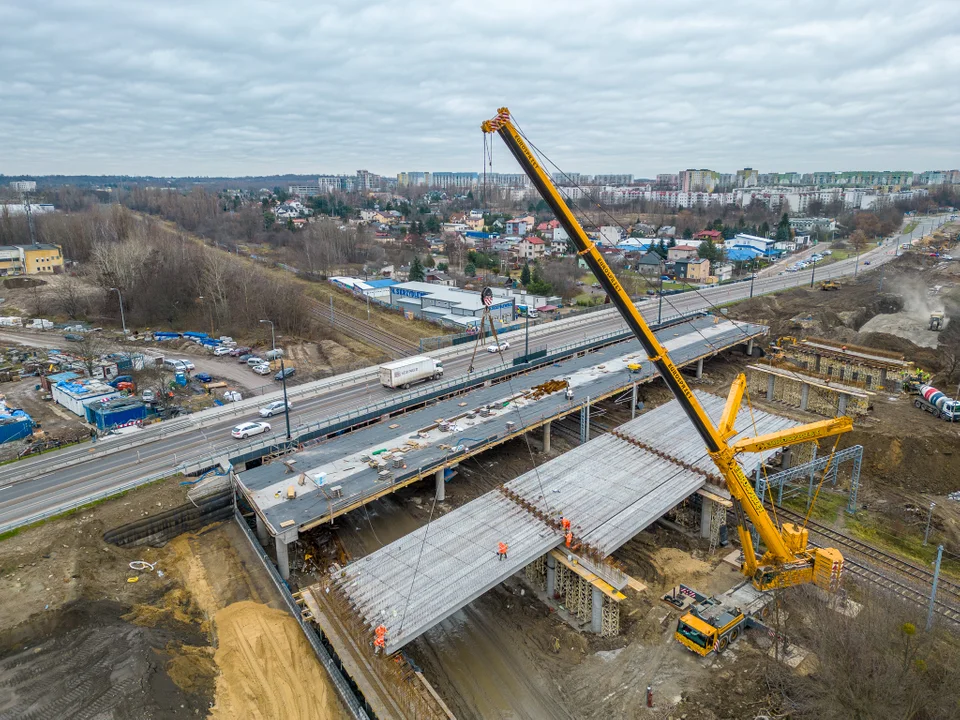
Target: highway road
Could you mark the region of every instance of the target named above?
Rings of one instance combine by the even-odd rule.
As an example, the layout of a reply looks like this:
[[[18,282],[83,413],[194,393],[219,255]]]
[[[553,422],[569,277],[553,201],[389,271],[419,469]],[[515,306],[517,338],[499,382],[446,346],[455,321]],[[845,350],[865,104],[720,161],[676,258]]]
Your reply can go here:
[[[240,421],[258,419],[256,407],[229,407],[215,412],[236,413],[203,422],[204,426],[170,436],[179,419],[147,428],[132,437],[110,439],[94,445],[86,444],[0,467],[0,528],[57,508],[62,508],[141,478],[172,474],[177,466],[190,458],[217,456],[223,448],[237,443],[230,436],[230,429]],[[381,387],[372,371],[355,373],[353,379],[321,389],[314,395],[295,400],[291,416],[291,425],[313,423],[383,399],[395,391]],[[810,283],[812,270],[720,286],[663,297],[663,318],[678,314],[689,314],[750,297]],[[530,349],[553,349],[626,328],[616,310],[612,308],[531,328]],[[524,330],[508,334],[512,349],[502,357],[479,348],[474,361],[475,372],[490,369],[510,361],[514,354],[523,354]],[[445,379],[467,373],[475,346],[466,345],[431,353],[444,355]],[[859,269],[864,271],[866,261],[873,267],[893,259],[900,237],[860,254]],[[817,281],[854,274],[858,260],[851,258],[815,270]],[[649,322],[656,322],[660,305],[655,297],[639,303],[642,313]],[[941,223],[941,218],[932,217],[921,220],[924,233]],[[112,442],[124,448],[110,455],[99,456]],[[270,419],[274,431],[283,430],[283,416]],[[261,397],[263,404],[279,397],[279,393]],[[19,342],[29,342],[30,337],[18,332]],[[46,343],[50,336],[37,335]]]

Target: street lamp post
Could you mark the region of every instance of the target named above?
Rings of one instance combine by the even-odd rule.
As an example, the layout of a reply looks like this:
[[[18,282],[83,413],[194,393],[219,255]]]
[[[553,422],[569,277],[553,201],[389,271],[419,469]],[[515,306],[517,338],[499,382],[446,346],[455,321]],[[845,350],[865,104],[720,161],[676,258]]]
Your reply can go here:
[[[663,286],[663,277],[665,266],[662,258],[661,258],[659,267],[660,273],[659,281],[658,306],[658,317],[657,324],[660,325],[662,321]]]
[[[817,261],[818,260],[814,259],[813,264],[811,275],[810,287],[813,288],[814,286],[815,271],[816,269]]]
[[[291,440],[291,433],[289,413],[289,405],[287,395],[286,375],[282,353],[280,356],[280,370],[283,393],[285,421],[286,421],[286,438],[288,442]],[[260,320],[259,323],[268,323],[271,327],[272,350],[276,351],[275,336],[275,329],[273,321],[269,320]]]
[[[525,318],[525,354],[524,352],[525,361],[529,361],[529,308]]]
[[[114,287],[109,290],[117,292],[119,300],[121,317],[122,327],[124,338],[127,334],[125,323],[125,319],[123,305],[122,296],[121,292],[118,288]]]

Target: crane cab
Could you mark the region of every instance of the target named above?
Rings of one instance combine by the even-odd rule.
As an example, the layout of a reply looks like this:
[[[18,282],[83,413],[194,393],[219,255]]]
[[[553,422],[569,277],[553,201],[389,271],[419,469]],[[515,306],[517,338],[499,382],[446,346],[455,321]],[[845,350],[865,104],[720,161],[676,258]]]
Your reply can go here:
[[[772,598],[769,593],[759,591],[748,582],[744,582],[717,597],[707,597],[687,588],[684,594],[697,600],[678,621],[675,639],[686,648],[699,655],[706,656],[713,652],[721,653],[741,636],[747,628],[762,625]]]

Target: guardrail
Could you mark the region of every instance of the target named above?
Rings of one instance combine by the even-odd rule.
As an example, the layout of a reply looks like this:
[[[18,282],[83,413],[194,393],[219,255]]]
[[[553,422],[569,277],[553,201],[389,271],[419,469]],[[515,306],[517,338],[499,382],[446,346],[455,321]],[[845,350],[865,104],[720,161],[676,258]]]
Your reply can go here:
[[[34,514],[26,517],[8,522],[0,526],[0,534],[36,523],[100,500],[104,500],[152,482],[179,474],[178,471],[158,473],[131,481],[122,485],[88,495],[83,497]]]
[[[366,712],[328,651],[322,644],[316,630],[303,620],[301,609],[294,599],[287,586],[251,531],[241,514],[235,508],[234,519],[240,527],[248,542],[265,568],[288,610],[297,622],[318,659],[326,671],[345,706],[356,720],[370,720]]]
[[[410,407],[414,407],[444,396],[457,393],[510,375],[521,374],[580,352],[587,352],[609,344],[620,342],[632,338],[632,332],[628,330],[619,330],[590,338],[590,342],[579,341],[555,348],[544,356],[524,366],[507,366],[491,371],[464,375],[432,384],[423,389],[397,394],[378,402],[320,421],[291,428],[291,443],[298,444],[333,434]],[[288,443],[284,434],[278,433],[241,446],[233,444],[223,446],[223,453],[233,462],[243,462],[262,456],[265,450],[285,447]],[[217,461],[215,455],[205,455],[194,461],[186,461],[178,468],[185,474],[194,474],[215,465]],[[657,327],[663,327],[693,315],[676,315]],[[218,446],[213,453],[221,452]]]

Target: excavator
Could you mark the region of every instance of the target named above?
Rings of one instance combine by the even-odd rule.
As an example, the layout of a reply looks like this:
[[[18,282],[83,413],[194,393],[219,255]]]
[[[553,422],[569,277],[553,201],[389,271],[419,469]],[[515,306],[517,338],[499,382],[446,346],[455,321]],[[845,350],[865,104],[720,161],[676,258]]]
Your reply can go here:
[[[838,435],[852,429],[852,420],[845,416],[798,426],[766,435],[729,442],[738,433],[734,426],[746,388],[746,377],[741,374],[732,385],[718,426],[713,423],[664,347],[647,324],[594,243],[577,220],[513,121],[508,108],[500,108],[495,117],[480,124],[484,134],[498,134],[565,230],[575,247],[637,339],[703,441],[707,451],[732,496],[743,560],[740,570],[758,592],[809,583],[828,591],[838,590],[843,568],[843,556],[837,549],[810,547],[806,528],[791,523],[777,524],[766,510],[737,459],[739,453],[764,451]],[[676,638],[693,651],[705,655],[736,638],[730,635],[742,628],[742,623],[722,612],[712,619],[706,612],[701,619],[693,612],[681,618]],[[746,520],[753,524],[766,550],[759,558]],[[685,623],[691,631],[688,638],[681,630]]]

